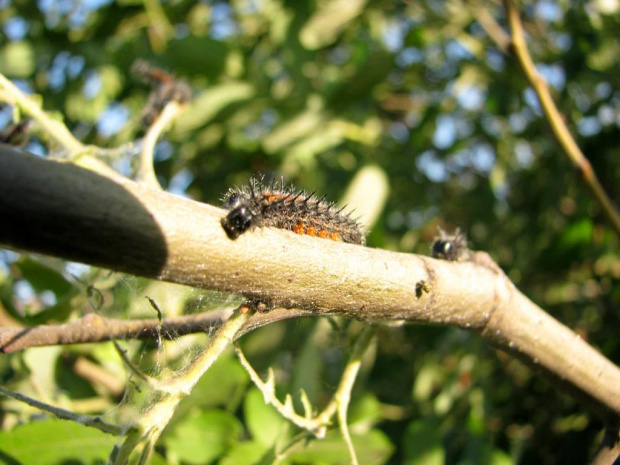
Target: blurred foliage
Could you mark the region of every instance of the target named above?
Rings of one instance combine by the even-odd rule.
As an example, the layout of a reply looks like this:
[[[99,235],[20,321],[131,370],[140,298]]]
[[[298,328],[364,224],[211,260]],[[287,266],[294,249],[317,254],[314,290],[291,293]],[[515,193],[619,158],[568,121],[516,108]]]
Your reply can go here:
[[[264,0],[206,1],[73,0],[51,1],[5,0],[0,2],[0,70],[23,89],[41,96],[47,112],[62,116],[75,135],[87,143],[112,148],[139,139],[145,133],[140,118],[149,90],[128,71],[136,58],[145,59],[187,81],[195,92],[191,104],[156,151],[156,172],[165,188],[215,205],[227,188],[258,172],[281,174],[299,186],[338,199],[358,171],[371,165],[386,175],[390,186],[386,205],[369,235],[369,246],[425,254],[438,226],[466,230],[473,248],[489,251],[524,293],[614,361],[620,361],[620,277],[619,242],[553,137],[518,66],[495,45],[477,19],[483,9],[504,25],[501,3],[451,0],[446,2]],[[601,437],[601,424],[574,401],[516,361],[492,349],[470,333],[448,328],[406,326],[383,328],[355,387],[350,428],[362,463],[582,464],[592,453]],[[620,5],[617,1],[555,2],[545,0],[521,4],[530,49],[572,131],[612,199],[620,199]],[[265,406],[232,356],[222,357],[181,407],[164,435],[152,463],[270,463],[285,449],[285,464],[348,464],[347,449],[335,430],[324,441],[290,442],[299,433]],[[0,269],[0,301],[4,324],[14,320],[27,324],[64,321],[94,310],[116,317],[155,316],[144,296],[153,297],[168,316],[216,308],[229,298],[5,251]],[[326,401],[338,381],[356,323],[336,322],[333,328],[308,320],[271,325],[245,337],[241,343],[258,370],[274,367],[282,394],[304,388],[316,406]],[[121,396],[110,385],[76,370],[79,361],[87,361],[118,381],[126,378],[110,344],[27,350],[0,358],[2,385],[78,412],[111,412]],[[0,458],[8,463],[102,463],[111,442],[96,431],[43,417],[13,401],[3,400]],[[160,370],[163,356],[181,362],[190,350],[185,338],[162,349],[156,343],[131,346],[142,366]],[[37,153],[59,153],[36,128],[27,148]],[[112,161],[117,169],[132,174],[129,154]],[[12,108],[0,108],[0,127],[11,122]]]

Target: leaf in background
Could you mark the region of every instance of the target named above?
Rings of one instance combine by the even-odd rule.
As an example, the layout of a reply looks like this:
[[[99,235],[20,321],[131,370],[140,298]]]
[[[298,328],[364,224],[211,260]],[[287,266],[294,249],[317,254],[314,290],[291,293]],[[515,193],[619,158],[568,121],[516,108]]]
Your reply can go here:
[[[584,247],[591,243],[593,235],[593,221],[589,218],[583,218],[572,223],[563,231],[558,239],[558,246],[562,249],[571,249]]]
[[[191,35],[180,39],[176,39],[169,42],[165,54],[171,65],[172,69],[181,74],[204,76],[213,79],[222,73],[226,60],[228,52],[228,47],[226,43],[218,41],[206,36],[200,37]]]
[[[444,448],[442,444],[442,437],[437,422],[429,420],[417,420],[409,424],[403,439],[403,446],[405,457],[405,464],[410,465],[443,465],[445,462],[445,455]]]
[[[264,444],[256,441],[246,441],[233,446],[226,456],[219,461],[219,465],[257,465],[262,463],[264,456],[268,449]]]
[[[234,411],[242,400],[249,378],[247,372],[241,367],[236,358],[230,356],[223,356],[215,362],[204,376],[200,380],[192,391],[190,395],[182,401],[177,410],[176,416],[197,407],[210,408],[217,406],[223,406],[230,411]]]
[[[63,351],[62,346],[51,346],[47,347],[34,348],[24,352],[23,359],[25,364],[30,370],[33,384],[37,387],[39,395],[43,394],[52,398],[56,393],[57,387],[56,374],[57,362]]]
[[[350,409],[347,416],[350,430],[355,433],[361,434],[366,432],[381,419],[381,412],[382,408],[380,402],[374,395],[368,393],[351,404]]]
[[[117,441],[116,437],[108,435],[93,428],[89,428],[72,422],[53,419],[55,420],[39,421],[17,427],[10,431],[0,433],[0,462],[10,464],[47,465],[78,464],[100,464],[107,463],[108,456]]]
[[[215,460],[220,457],[239,440],[243,430],[241,423],[232,414],[219,410],[209,410],[188,415],[175,425],[172,431],[166,432],[164,442],[169,452],[175,457],[189,464],[201,465]]]
[[[287,458],[293,463],[347,465],[351,464],[351,458],[347,447],[343,440],[339,431],[333,429],[322,440],[313,440],[309,443],[299,444],[293,447],[293,451]],[[376,428],[361,436],[352,435],[352,442],[360,462],[366,465],[377,465],[386,463],[393,451],[393,446],[387,436]]]
[[[58,299],[73,289],[73,285],[68,281],[56,270],[30,258],[23,256],[15,264],[21,272],[23,278],[27,280],[36,292],[42,292],[48,290],[52,291]]]
[[[318,49],[331,44],[336,41],[341,32],[346,28],[350,21],[359,15],[366,4],[366,0],[336,0],[322,3],[323,8],[316,11],[309,19],[300,32],[300,41],[307,49],[312,50]]]
[[[324,128],[323,124],[327,119],[327,115],[324,114],[321,101],[315,98],[311,100],[307,109],[301,113],[281,123],[269,134],[265,138],[263,143],[265,151],[270,154],[285,150],[292,144],[307,137],[321,135],[322,131],[317,131],[318,128]]]
[[[49,320],[64,321],[74,309],[71,303],[71,298],[77,293],[77,289],[68,281],[64,277],[61,273],[56,270],[28,257],[24,256],[14,264],[20,271],[22,277],[31,287],[35,293],[40,294],[47,292],[52,292],[54,302],[43,307],[40,303],[26,312],[25,321],[31,325],[47,323]]]
[[[1,73],[13,78],[26,78],[32,75],[35,69],[35,52],[30,42],[19,42],[6,43],[0,51],[0,73]]]
[[[224,84],[213,86],[199,95],[191,101],[188,108],[175,123],[174,134],[175,139],[181,137],[187,133],[203,126],[215,118],[218,113],[230,105],[249,99],[253,96],[254,90],[251,85],[243,82],[230,82]]]
[[[262,394],[257,388],[252,388],[245,397],[244,406],[244,413],[247,426],[253,438],[266,446],[271,446],[279,441],[286,441],[286,435],[282,433],[286,431],[286,421],[271,405],[267,405]],[[279,442],[281,445],[285,442]]]

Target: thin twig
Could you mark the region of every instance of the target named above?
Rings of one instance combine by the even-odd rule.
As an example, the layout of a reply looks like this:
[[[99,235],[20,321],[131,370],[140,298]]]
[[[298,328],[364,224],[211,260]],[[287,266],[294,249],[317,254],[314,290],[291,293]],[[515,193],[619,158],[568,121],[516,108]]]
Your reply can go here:
[[[554,102],[548,85],[544,78],[538,73],[527,47],[519,14],[512,0],[504,0],[509,25],[511,32],[511,48],[517,58],[524,73],[538,97],[542,109],[556,139],[573,164],[579,171],[587,187],[600,204],[603,212],[618,236],[620,237],[620,213],[615,207],[600,183],[589,161],[582,152],[572,136]]]
[[[0,387],[0,394],[10,397],[31,406],[50,413],[60,419],[73,421],[94,428],[111,435],[118,436],[123,435],[125,432],[123,428],[105,422],[98,416],[93,416],[81,415],[61,408],[55,407],[24,395]]]
[[[374,334],[374,329],[370,326],[366,326],[358,338],[353,348],[351,355],[344,372],[338,389],[335,394],[332,402],[336,402],[340,429],[344,440],[347,445],[352,461],[352,465],[358,465],[356,453],[349,433],[347,421],[347,413],[353,387],[355,381],[361,365],[362,358],[368,348]]]
[[[27,96],[22,92],[8,79],[4,75],[0,74],[0,98],[9,104],[18,106],[21,110],[32,118],[45,130],[46,134],[55,140],[71,154],[73,155],[86,151],[86,146],[76,139],[63,123],[48,116],[32,98]]]
[[[135,365],[131,359],[127,355],[127,351],[120,346],[117,341],[113,339],[112,342],[116,350],[116,351],[127,368],[140,379],[148,385],[152,387],[157,387],[158,383],[155,379],[147,375]]]
[[[342,436],[349,450],[353,463],[357,464],[357,457],[349,433],[347,423],[347,411],[350,400],[351,392],[361,364],[361,360],[375,332],[371,326],[366,326],[356,342],[336,390],[330,402],[321,413],[312,418],[312,408],[303,390],[301,398],[304,409],[304,416],[295,412],[290,394],[286,395],[284,403],[279,400],[275,393],[275,382],[273,372],[270,368],[266,381],[262,380],[245,357],[239,346],[234,347],[241,364],[249,374],[251,379],[263,395],[266,403],[271,405],[284,417],[299,427],[310,431],[319,439],[325,437],[327,428],[332,422],[333,417],[337,412]]]
[[[149,128],[145,136],[140,154],[139,165],[137,175],[138,181],[156,189],[162,189],[155,175],[153,161],[155,147],[158,139],[164,131],[168,129],[174,120],[182,113],[185,106],[175,101],[170,101],[164,108]]]
[[[508,53],[510,45],[510,38],[490,13],[488,7],[475,2],[475,4],[471,6],[472,11],[477,20],[480,25],[487,33],[501,50],[504,53]]]
[[[133,339],[148,340],[160,337],[167,339],[174,339],[187,334],[209,331],[217,327],[230,316],[232,309],[223,309],[210,312],[163,319],[125,320],[106,318],[96,314],[89,314],[78,320],[70,323],[50,325],[41,325],[33,327],[0,327],[0,352],[9,353],[28,348],[62,344],[62,345],[108,341],[114,339]]]
[[[304,416],[297,414],[294,410],[292,399],[288,393],[283,404],[276,396],[275,391],[275,383],[273,370],[269,369],[266,382],[262,380],[245,357],[239,346],[235,346],[235,350],[242,366],[246,369],[251,379],[262,394],[266,403],[273,406],[277,410],[279,414],[299,427],[314,433],[316,437],[320,438],[324,437],[326,429],[327,423],[322,423],[314,418],[309,417],[307,409]]]
[[[237,333],[252,313],[247,306],[242,305],[212,336],[204,350],[178,375],[169,380],[158,381],[156,385],[150,385],[152,390],[149,396],[148,408],[144,411],[128,431],[124,442],[114,453],[113,464],[125,464],[132,453],[140,443],[144,443],[148,448],[155,443],[170,420],[180,401],[191,392],[192,388],[231,343]]]

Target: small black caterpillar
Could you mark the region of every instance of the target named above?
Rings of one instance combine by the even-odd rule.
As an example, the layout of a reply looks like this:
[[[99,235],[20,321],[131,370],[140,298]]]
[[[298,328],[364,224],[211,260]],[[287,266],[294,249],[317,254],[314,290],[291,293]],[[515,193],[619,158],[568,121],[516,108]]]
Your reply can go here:
[[[230,239],[235,239],[245,232],[258,227],[273,227],[289,230],[298,234],[324,238],[356,244],[365,245],[365,236],[359,223],[343,211],[344,207],[336,210],[335,203],[325,202],[324,197],[318,198],[313,193],[307,194],[303,191],[298,191],[292,186],[285,186],[284,181],[265,183],[263,177],[250,179],[247,187],[229,189],[223,198],[224,206],[230,211],[221,221],[222,226]]]
[[[471,260],[472,254],[468,247],[468,243],[465,234],[461,232],[458,227],[453,234],[446,233],[443,229],[439,228],[439,236],[436,237],[431,247],[431,251],[432,257],[450,261],[466,261]]]

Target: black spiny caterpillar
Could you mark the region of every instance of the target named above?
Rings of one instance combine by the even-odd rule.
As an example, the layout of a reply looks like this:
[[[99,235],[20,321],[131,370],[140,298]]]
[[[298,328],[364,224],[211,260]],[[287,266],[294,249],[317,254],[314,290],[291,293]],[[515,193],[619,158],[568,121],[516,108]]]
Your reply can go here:
[[[299,234],[365,245],[365,236],[358,222],[343,211],[344,207],[336,210],[335,203],[324,202],[324,197],[318,198],[313,193],[309,194],[297,190],[292,186],[285,186],[284,181],[265,183],[263,177],[250,179],[248,185],[241,188],[230,189],[223,198],[224,206],[230,211],[221,221],[222,226],[230,239],[235,239],[245,232],[258,227],[273,227],[289,230]]]
[[[439,236],[436,237],[431,247],[431,251],[432,257],[450,261],[468,261],[472,259],[472,253],[468,247],[468,242],[466,236],[457,228],[453,234],[446,233],[443,229],[439,228]]]

